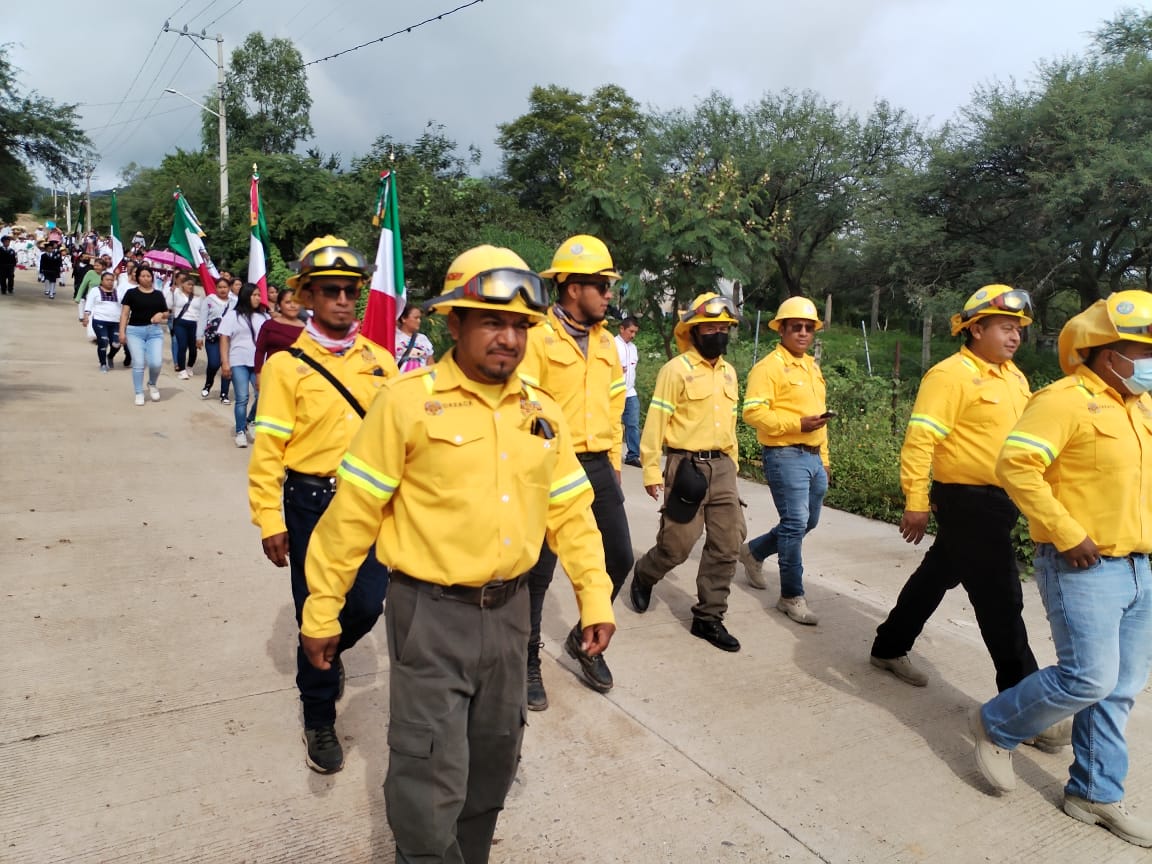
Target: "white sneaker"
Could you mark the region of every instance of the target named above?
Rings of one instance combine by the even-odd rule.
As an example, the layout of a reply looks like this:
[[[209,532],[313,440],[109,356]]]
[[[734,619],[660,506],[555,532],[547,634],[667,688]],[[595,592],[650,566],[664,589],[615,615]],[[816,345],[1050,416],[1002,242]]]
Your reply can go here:
[[[145,398],[143,393],[135,393],[135,399],[134,404],[137,406],[143,406],[145,403]]]
[[[756,559],[747,543],[743,543],[739,548],[738,559],[743,566],[749,583],[753,588],[762,589],[767,589],[767,581],[762,572],[763,562]]]
[[[161,398],[159,388],[153,385],[149,385],[149,391],[150,397],[153,402],[159,402]]]
[[[182,380],[189,380],[191,376],[187,369],[181,370],[178,374],[178,378]]]
[[[202,399],[206,399],[210,396],[210,391],[206,388],[202,389],[200,394]]]
[[[244,432],[238,432],[235,437],[235,446],[238,448],[248,448],[248,439]]]

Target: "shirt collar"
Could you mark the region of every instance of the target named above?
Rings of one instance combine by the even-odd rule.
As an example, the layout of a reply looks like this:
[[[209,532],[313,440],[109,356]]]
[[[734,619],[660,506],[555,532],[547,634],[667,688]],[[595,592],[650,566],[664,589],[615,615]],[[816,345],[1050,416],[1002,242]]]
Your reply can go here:
[[[524,385],[518,374],[514,373],[501,385],[488,385],[474,381],[465,375],[455,360],[453,347],[446,352],[442,360],[434,365],[434,391],[441,392],[454,389],[464,390],[490,405],[495,406],[511,395],[518,395],[523,391]],[[493,393],[498,393],[497,401],[493,402]]]
[[[803,368],[808,368],[809,363],[812,362],[811,356],[807,354],[797,357],[784,347],[782,343],[777,343],[774,352],[785,365],[797,366]]]

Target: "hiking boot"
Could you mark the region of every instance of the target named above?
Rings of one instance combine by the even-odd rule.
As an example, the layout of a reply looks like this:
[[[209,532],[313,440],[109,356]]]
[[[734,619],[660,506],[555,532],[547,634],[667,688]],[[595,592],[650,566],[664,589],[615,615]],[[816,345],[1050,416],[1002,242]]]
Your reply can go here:
[[[582,631],[577,624],[565,639],[565,647],[568,654],[579,662],[581,666],[585,683],[590,687],[600,693],[605,693],[612,689],[614,682],[610,671],[601,653],[593,656],[582,650]]]
[[[744,567],[749,584],[755,589],[767,589],[767,581],[762,571],[763,567],[763,562],[755,558],[749,547],[748,543],[744,543],[739,547],[738,560]]]
[[[982,719],[980,706],[972,710],[969,715],[969,725],[974,741],[974,748],[976,764],[982,775],[998,792],[1012,792],[1016,786],[1016,778],[1012,762],[1012,751],[1001,748],[988,738]]]
[[[889,671],[899,679],[913,686],[922,687],[928,683],[928,676],[913,664],[907,654],[892,658],[881,658],[874,655],[870,656],[871,665],[877,668]]]
[[[651,586],[644,586],[640,584],[637,574],[633,571],[630,587],[630,597],[634,610],[638,613],[642,613],[646,612],[650,605],[653,590]]]
[[[529,644],[527,664],[527,706],[529,710],[536,711],[546,710],[548,706],[547,694],[542,680],[540,656],[540,650],[543,646],[542,641]]]
[[[323,774],[331,774],[341,770],[344,763],[344,757],[342,747],[333,726],[327,726],[314,729],[305,729],[303,733],[303,739],[306,746],[306,762],[313,770]]]
[[[809,608],[803,595],[790,598],[780,597],[776,605],[776,609],[784,613],[792,620],[800,624],[814,626],[818,624],[819,618]]]
[[[707,621],[694,616],[690,629],[690,634],[707,641],[717,648],[729,652],[737,652],[741,649],[739,641],[729,633],[723,623],[719,621]]]
[[[1138,818],[1129,813],[1122,801],[1111,803],[1092,802],[1082,798],[1065,794],[1063,809],[1066,814],[1082,822],[1105,827],[1121,839],[1138,846],[1147,848],[1152,846],[1152,822]]]
[[[1035,747],[1046,752],[1057,752],[1071,743],[1074,716],[1071,716],[1054,724],[1033,738],[1025,740],[1024,744]]]

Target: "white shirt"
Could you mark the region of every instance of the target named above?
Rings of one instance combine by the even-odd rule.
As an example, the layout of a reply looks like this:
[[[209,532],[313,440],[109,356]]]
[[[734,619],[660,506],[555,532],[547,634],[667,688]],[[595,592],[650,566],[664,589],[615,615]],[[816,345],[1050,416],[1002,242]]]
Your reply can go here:
[[[207,323],[216,318],[222,318],[230,308],[227,300],[221,299],[213,293],[205,297],[200,309],[197,330],[197,340],[203,340]]]
[[[229,311],[223,316],[218,333],[229,338],[228,364],[232,366],[255,366],[256,338],[268,316],[256,311],[247,319],[240,317],[234,309]],[[250,320],[252,326],[250,331],[248,324]]]
[[[625,342],[618,334],[615,338],[619,359],[625,376],[626,397],[634,397],[638,395],[635,388],[636,372],[638,361],[638,350],[634,342]]]
[[[97,320],[105,322],[120,322],[123,298],[129,288],[119,289],[114,287],[112,292],[113,300],[101,300],[101,290],[99,286],[95,286],[88,291],[84,306],[84,313],[91,316],[91,320]]]
[[[166,292],[169,309],[174,319],[199,323],[201,308],[204,298],[193,290],[193,294],[190,298],[177,288],[173,288]],[[182,316],[178,315],[184,308],[186,301],[189,306]]]
[[[432,362],[434,355],[434,348],[428,337],[418,331],[414,336],[414,343],[399,371],[404,372],[424,367]],[[395,356],[398,362],[408,348],[410,336],[397,328],[395,338]]]

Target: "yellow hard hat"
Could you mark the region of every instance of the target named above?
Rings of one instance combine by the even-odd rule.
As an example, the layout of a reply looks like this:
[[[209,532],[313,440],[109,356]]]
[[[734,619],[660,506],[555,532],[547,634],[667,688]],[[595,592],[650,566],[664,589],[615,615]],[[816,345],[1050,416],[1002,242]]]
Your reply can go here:
[[[951,317],[951,333],[954,337],[974,322],[984,317],[995,315],[1003,315],[1019,319],[1022,327],[1029,326],[1032,322],[1032,306],[1030,296],[1027,291],[1002,284],[985,285],[968,298],[962,312],[956,314]]]
[[[536,322],[542,320],[548,305],[547,291],[541,278],[531,270],[523,259],[510,249],[488,245],[482,245],[468,250],[457,257],[448,268],[441,294],[424,304],[425,311],[447,314],[450,308],[500,309],[526,315]]]
[[[600,275],[612,279],[621,279],[620,274],[614,270],[614,265],[607,247],[602,241],[592,235],[575,235],[564,241],[555,253],[550,267],[539,274],[543,277],[563,281],[562,277],[569,274]]]
[[[805,297],[799,296],[793,296],[783,301],[778,308],[775,316],[768,324],[769,328],[779,333],[781,321],[791,319],[809,320],[815,322],[815,330],[821,330],[823,325],[813,301]]]
[[[286,280],[286,284],[294,289],[306,287],[312,277],[328,275],[355,277],[362,282],[366,281],[375,269],[375,265],[368,262],[363,254],[349,246],[345,240],[331,235],[326,235],[312,240],[301,251],[298,259],[288,265],[295,273]]]
[[[674,328],[674,336],[680,351],[685,352],[692,347],[690,332],[692,327],[704,323],[727,323],[731,325],[739,325],[740,317],[733,301],[714,292],[705,292],[694,298],[687,311],[680,313],[680,320]]]
[[[1120,341],[1152,343],[1152,293],[1140,290],[1127,290],[1113,293],[1105,300],[1099,300],[1087,309],[1069,320],[1061,331],[1058,341],[1059,358],[1062,370],[1067,374],[1072,374],[1076,368],[1084,363],[1090,349]]]

